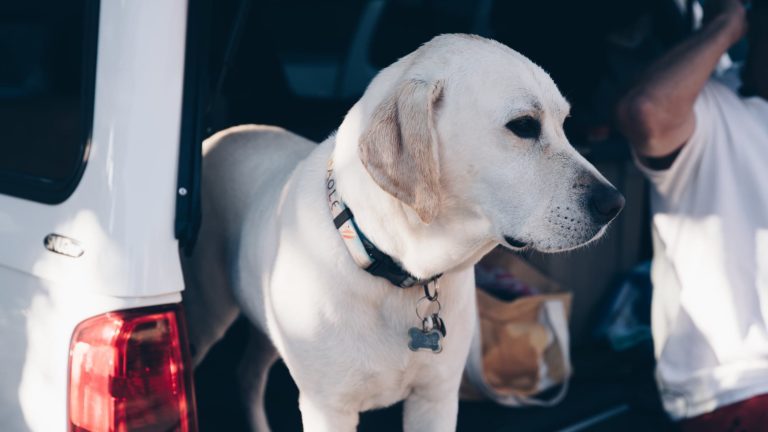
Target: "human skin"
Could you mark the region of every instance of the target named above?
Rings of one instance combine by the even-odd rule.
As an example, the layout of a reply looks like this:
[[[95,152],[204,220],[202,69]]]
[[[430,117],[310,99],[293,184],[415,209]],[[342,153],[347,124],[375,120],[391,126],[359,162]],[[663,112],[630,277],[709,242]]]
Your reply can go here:
[[[740,0],[720,0],[710,3],[711,8],[706,12],[704,26],[693,35],[676,46],[654,63],[638,82],[619,103],[617,110],[617,118],[619,126],[640,159],[662,159],[670,165],[675,156],[692,135],[695,125],[693,108],[695,100],[705,85],[723,53],[748,32],[748,23],[746,9]],[[768,59],[768,32],[762,24],[760,29],[749,32],[751,48],[744,74],[746,84],[760,92],[763,97],[768,96],[768,82],[765,77],[765,64]],[[758,72],[762,67],[763,73]]]

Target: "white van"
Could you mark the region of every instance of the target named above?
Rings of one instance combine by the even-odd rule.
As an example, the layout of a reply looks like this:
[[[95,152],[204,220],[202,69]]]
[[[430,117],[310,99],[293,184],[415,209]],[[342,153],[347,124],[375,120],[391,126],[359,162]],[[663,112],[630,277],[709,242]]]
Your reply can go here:
[[[0,431],[197,430],[185,326],[180,304],[183,285],[176,234],[183,238],[190,220],[196,150],[195,112],[183,113],[187,11],[185,0],[0,1],[0,348]]]

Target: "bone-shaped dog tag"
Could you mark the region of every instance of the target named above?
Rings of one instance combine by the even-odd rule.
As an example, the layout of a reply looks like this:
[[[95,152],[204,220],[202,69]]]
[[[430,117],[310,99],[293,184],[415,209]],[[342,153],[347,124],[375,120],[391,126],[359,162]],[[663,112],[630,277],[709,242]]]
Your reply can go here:
[[[431,351],[434,353],[438,353],[442,351],[442,348],[440,343],[441,335],[438,330],[434,329],[427,331],[414,327],[409,330],[410,341],[408,345],[412,351],[417,351],[422,350]]]

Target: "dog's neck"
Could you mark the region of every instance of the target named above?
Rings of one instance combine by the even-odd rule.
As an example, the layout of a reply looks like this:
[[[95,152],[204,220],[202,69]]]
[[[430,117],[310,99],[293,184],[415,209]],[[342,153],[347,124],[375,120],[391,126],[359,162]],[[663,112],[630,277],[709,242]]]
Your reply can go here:
[[[429,226],[423,223],[414,211],[378,186],[364,167],[358,153],[358,139],[362,131],[360,107],[356,105],[348,114],[335,136],[335,145],[332,156],[334,164],[338,192],[345,203],[353,212],[357,226],[379,249],[399,262],[406,271],[421,279],[473,265],[496,244],[472,233],[473,229],[480,233],[481,227],[454,226],[448,218],[438,216]]]

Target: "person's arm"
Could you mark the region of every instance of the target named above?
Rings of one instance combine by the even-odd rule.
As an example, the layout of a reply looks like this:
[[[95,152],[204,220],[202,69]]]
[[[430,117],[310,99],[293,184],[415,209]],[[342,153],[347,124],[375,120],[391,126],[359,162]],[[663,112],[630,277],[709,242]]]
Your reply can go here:
[[[647,159],[665,158],[670,165],[679,149],[688,141],[694,131],[695,121],[693,110],[694,103],[723,53],[746,33],[746,12],[740,0],[708,0],[715,4],[716,12],[710,16],[702,28],[689,38],[678,45],[653,64],[640,80],[619,103],[617,110],[618,125],[640,158]]]

